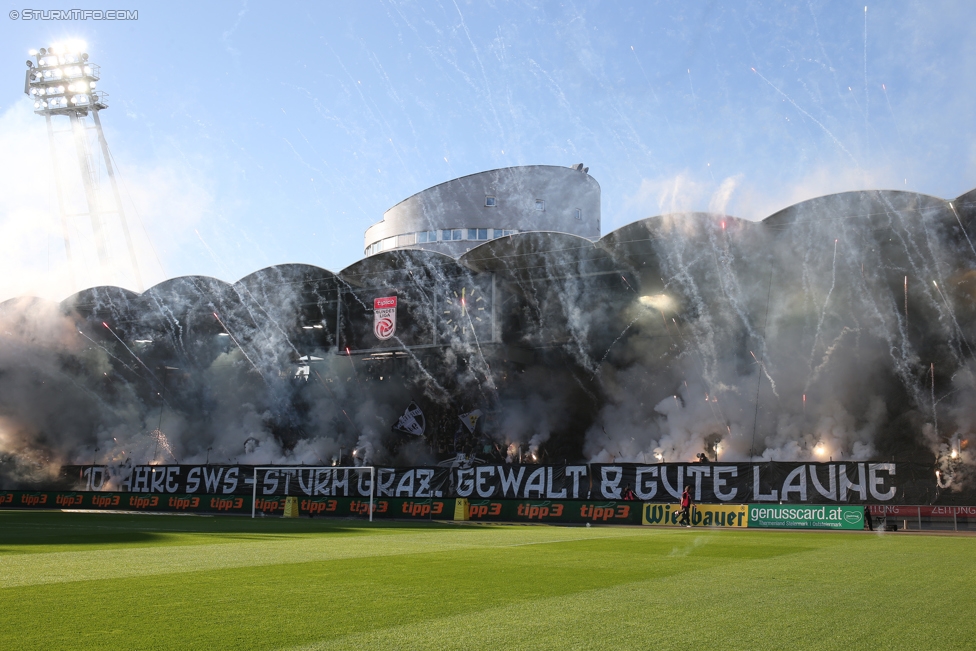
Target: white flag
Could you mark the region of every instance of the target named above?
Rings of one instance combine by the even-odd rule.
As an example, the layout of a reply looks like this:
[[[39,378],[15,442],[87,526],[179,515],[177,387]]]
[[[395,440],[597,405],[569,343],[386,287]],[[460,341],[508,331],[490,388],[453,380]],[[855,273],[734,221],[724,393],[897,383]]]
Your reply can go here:
[[[415,402],[411,402],[408,406],[404,413],[393,427],[393,429],[399,431],[413,435],[420,436],[424,434],[426,422],[423,412]]]

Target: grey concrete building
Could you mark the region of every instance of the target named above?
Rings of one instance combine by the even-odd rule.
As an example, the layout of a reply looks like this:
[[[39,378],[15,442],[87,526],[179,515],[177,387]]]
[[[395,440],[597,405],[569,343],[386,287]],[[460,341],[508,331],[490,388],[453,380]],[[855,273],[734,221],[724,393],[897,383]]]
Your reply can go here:
[[[574,234],[594,241],[600,238],[600,186],[581,163],[570,167],[537,165],[503,168],[464,176],[426,189],[402,201],[387,211],[382,220],[366,230],[364,243],[366,256],[395,249],[414,248],[441,252],[456,257],[485,241],[521,232],[541,231]]]

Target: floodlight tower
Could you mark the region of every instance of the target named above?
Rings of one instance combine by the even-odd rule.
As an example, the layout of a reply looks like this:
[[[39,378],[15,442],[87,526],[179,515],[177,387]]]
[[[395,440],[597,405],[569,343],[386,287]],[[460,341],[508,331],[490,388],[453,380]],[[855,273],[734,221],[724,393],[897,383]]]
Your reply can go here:
[[[120,221],[139,292],[143,289],[141,274],[125,216],[110,154],[99,118],[99,111],[107,108],[107,93],[95,90],[100,77],[100,66],[90,62],[84,43],[72,42],[29,51],[34,60],[28,59],[24,91],[34,102],[34,113],[45,116],[53,167],[55,175],[57,196],[65,247],[69,268],[73,269],[66,208],[52,122],[52,116],[67,116],[70,121],[100,267],[104,273],[108,267],[109,257],[103,220],[103,214],[116,212]],[[94,167],[86,133],[86,117],[91,114],[115,201],[115,210],[105,210],[101,206],[97,171]]]

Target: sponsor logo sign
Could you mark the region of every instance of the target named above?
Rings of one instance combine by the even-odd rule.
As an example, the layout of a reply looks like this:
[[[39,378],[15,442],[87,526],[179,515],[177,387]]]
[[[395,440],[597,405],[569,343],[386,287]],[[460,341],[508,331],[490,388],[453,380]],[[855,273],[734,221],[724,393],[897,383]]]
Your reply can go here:
[[[864,529],[864,506],[830,505],[772,505],[750,504],[748,515],[748,527],[773,528],[855,529]]]
[[[872,516],[921,517],[952,517],[969,518],[976,517],[976,506],[922,506],[900,505],[869,505]]]
[[[701,527],[748,527],[748,505],[698,504],[693,507],[689,520],[692,526]],[[654,503],[644,503],[642,511],[642,525],[677,525],[681,508],[677,505]]]
[[[639,503],[612,501],[608,502],[536,500],[490,500],[470,500],[468,507],[469,520],[545,522],[600,523],[637,524],[639,520]]]
[[[397,296],[392,297],[374,298],[374,320],[373,331],[375,336],[380,340],[387,340],[394,336],[396,329],[396,318]]]

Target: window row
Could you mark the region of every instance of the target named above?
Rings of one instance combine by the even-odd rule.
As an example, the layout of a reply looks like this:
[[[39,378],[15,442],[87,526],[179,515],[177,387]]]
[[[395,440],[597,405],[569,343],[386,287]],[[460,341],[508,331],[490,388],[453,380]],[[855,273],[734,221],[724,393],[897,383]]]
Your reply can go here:
[[[376,242],[367,247],[363,253],[367,256],[404,246],[442,241],[484,241],[514,234],[519,230],[478,228],[468,229],[448,229],[417,232],[392,236]]]
[[[485,196],[485,207],[494,207],[498,205],[496,196]],[[542,199],[535,199],[535,209],[542,212],[546,212],[546,202]],[[582,219],[582,213],[581,209],[577,208],[573,210],[575,219],[580,220]]]

